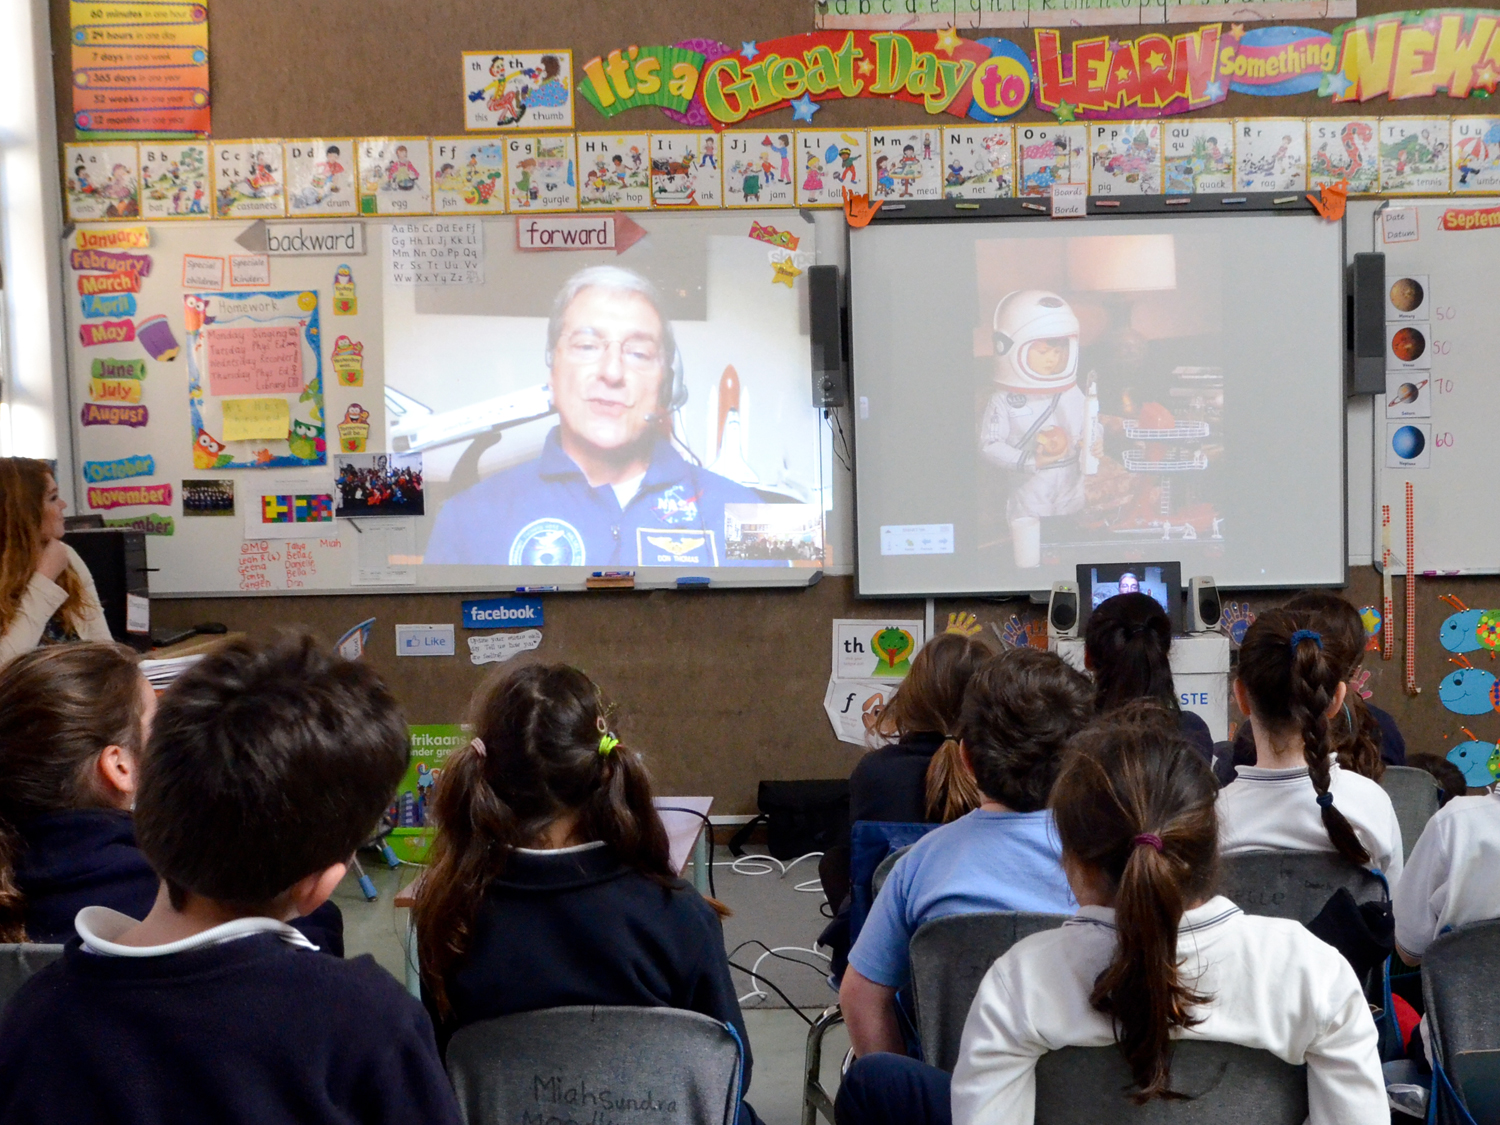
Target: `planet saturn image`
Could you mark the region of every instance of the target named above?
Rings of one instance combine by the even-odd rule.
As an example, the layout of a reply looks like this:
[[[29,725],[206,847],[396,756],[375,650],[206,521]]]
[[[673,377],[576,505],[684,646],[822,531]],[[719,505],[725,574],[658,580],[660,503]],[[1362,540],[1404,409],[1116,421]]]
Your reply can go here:
[[[1426,342],[1423,333],[1414,327],[1404,327],[1394,333],[1391,340],[1391,349],[1396,358],[1407,363],[1413,363],[1422,356],[1426,349]]]
[[[1420,307],[1424,298],[1424,287],[1413,278],[1399,278],[1390,288],[1389,295],[1392,306],[1401,312],[1409,313]]]

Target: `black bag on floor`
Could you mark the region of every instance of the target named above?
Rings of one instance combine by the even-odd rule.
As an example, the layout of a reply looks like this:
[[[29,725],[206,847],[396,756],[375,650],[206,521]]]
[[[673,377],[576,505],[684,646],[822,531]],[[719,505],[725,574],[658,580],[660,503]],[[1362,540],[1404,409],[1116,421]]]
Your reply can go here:
[[[763,781],[759,783],[757,803],[762,813],[741,828],[729,842],[732,855],[743,855],[745,845],[756,826],[766,824],[769,854],[778,859],[787,861],[812,852],[823,852],[840,845],[847,846],[849,831],[849,784],[846,778],[825,780]]]

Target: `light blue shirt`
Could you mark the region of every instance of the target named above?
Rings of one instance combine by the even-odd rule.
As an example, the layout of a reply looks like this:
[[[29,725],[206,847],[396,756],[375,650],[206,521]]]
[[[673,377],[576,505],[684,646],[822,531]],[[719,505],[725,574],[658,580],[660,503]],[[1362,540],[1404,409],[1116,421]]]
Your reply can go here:
[[[1074,914],[1078,908],[1060,863],[1060,845],[1050,810],[1023,813],[976,810],[923,836],[895,865],[875,901],[869,917],[849,955],[849,964],[869,981],[899,989],[910,981],[909,942],[923,922],[953,914],[1004,911]]]

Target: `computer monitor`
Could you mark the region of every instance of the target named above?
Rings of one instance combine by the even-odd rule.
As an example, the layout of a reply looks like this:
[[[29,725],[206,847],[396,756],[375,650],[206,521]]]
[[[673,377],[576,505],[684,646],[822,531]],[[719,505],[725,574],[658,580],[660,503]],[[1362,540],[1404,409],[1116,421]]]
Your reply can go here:
[[[1080,634],[1086,629],[1088,615],[1104,601],[1118,594],[1138,592],[1151,596],[1163,607],[1171,620],[1174,635],[1181,634],[1184,630],[1181,567],[1179,562],[1133,562],[1129,563],[1086,563],[1077,565],[1076,570],[1081,606]]]

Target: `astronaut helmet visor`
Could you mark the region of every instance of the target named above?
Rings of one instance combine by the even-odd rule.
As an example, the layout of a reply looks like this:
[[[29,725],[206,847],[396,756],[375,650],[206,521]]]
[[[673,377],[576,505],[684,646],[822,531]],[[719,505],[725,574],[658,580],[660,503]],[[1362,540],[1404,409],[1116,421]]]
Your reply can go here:
[[[1069,374],[1072,366],[1073,351],[1076,347],[1076,336],[1064,336],[1043,338],[1031,341],[1023,346],[1019,357],[1023,368],[1036,379],[1047,379]]]

